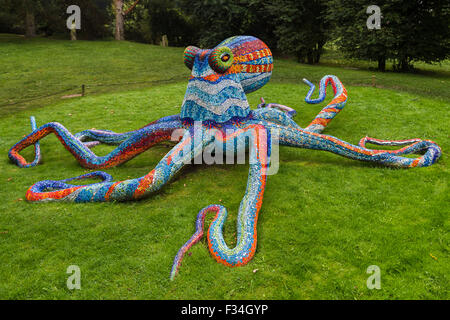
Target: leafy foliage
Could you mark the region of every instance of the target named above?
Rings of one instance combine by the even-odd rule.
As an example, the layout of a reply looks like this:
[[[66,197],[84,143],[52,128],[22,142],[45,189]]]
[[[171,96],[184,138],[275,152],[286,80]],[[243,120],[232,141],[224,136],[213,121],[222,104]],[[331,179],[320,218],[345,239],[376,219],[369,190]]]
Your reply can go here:
[[[31,12],[35,16],[37,33],[47,36],[56,35],[69,35],[68,31],[66,27],[66,20],[68,16],[66,12],[67,7],[74,3],[70,0],[48,0],[44,1],[34,0],[24,0],[20,1],[6,0],[0,0],[0,6],[3,10],[0,14],[0,32],[5,33],[13,32],[14,33],[25,33],[25,27],[24,21],[26,11]],[[98,39],[107,36],[107,30],[105,26],[108,22],[108,15],[105,7],[109,4],[109,0],[78,0],[77,5],[81,7],[82,23],[82,29],[77,32],[80,39]]]
[[[263,39],[271,47],[275,47],[276,41],[273,31],[273,24],[269,16],[262,0],[205,0],[193,2],[189,0],[179,0],[178,4],[183,11],[192,17],[192,20],[196,27],[197,40],[194,44],[205,47],[211,47],[217,44],[224,39],[231,36],[245,34],[249,34]]]
[[[194,26],[188,16],[184,15],[183,13],[173,2],[164,0],[142,0],[136,7],[127,17],[125,29],[127,38],[130,39],[148,43],[159,44],[163,35],[167,35],[170,46],[183,46],[187,45],[193,41],[195,35]]]
[[[379,61],[379,69],[383,70],[386,59],[392,59],[396,61],[396,68],[406,71],[411,68],[410,64],[414,61],[438,62],[447,58],[450,52],[449,31],[450,8],[447,2],[439,0],[424,1],[420,0],[383,0],[378,2],[382,15],[381,29],[368,30],[366,23],[368,16],[366,10],[369,4],[367,0],[332,0],[328,2],[327,18],[333,25],[333,35],[339,47],[351,57]]]
[[[278,49],[290,53],[295,54],[299,61],[313,64],[319,62],[322,51],[327,39],[327,30],[328,26],[325,20],[324,13],[325,5],[323,0],[300,1],[294,0],[277,0],[269,2],[265,5],[268,10],[271,14],[275,23],[275,34],[277,38]]]
[[[0,6],[3,10],[0,10],[0,32],[7,33],[23,33],[23,27],[22,23],[18,25],[18,21],[21,21],[21,17],[20,19],[19,14],[14,5],[15,1],[13,0],[0,0]]]
[[[163,36],[167,35],[170,46],[184,46],[192,44],[203,47],[212,47],[230,35],[249,34],[263,39],[275,53],[280,53],[297,56],[298,61],[312,64],[319,63],[325,43],[332,44],[351,58],[377,61],[380,70],[385,70],[386,61],[394,61],[395,69],[406,71],[411,69],[412,64],[418,61],[429,63],[439,62],[449,57],[450,48],[450,4],[445,0],[378,0],[377,4],[381,9],[382,17],[381,30],[368,30],[366,23],[369,16],[366,12],[367,7],[373,3],[367,0],[197,0],[141,0],[134,9],[127,14],[125,20],[125,39],[159,45]],[[73,1],[69,0],[0,0],[0,33],[26,33],[25,20],[32,12],[38,34],[49,36],[62,34],[68,38],[68,32],[65,22],[67,18],[66,9]],[[81,7],[82,17],[82,30],[77,32],[79,39],[97,39],[111,37],[114,33],[115,17],[112,0],[78,0],[77,4]],[[135,5],[136,0],[125,0],[124,11]]]

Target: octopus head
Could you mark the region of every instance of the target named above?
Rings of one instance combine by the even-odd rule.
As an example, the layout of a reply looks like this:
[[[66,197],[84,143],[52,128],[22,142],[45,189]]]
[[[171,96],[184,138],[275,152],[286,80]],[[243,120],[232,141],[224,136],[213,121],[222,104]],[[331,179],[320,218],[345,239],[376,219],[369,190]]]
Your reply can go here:
[[[184,64],[192,71],[187,88],[180,115],[182,119],[192,121],[204,121],[225,122],[233,118],[246,118],[251,111],[246,97],[246,93],[252,92],[260,88],[269,81],[273,67],[273,60],[271,51],[263,41],[251,36],[234,36],[223,41],[213,49],[202,49],[192,46],[187,47],[184,52]]]

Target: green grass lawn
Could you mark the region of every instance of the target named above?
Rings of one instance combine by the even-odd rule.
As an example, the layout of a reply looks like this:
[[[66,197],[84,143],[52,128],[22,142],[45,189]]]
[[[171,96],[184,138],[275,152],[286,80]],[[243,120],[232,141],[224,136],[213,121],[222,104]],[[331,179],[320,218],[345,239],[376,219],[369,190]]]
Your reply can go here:
[[[91,203],[87,204],[53,203],[32,204],[23,200],[28,187],[39,180],[69,178],[86,172],[53,135],[41,141],[43,164],[29,169],[21,169],[10,163],[7,154],[9,148],[30,130],[29,116],[34,115],[39,125],[52,121],[60,122],[73,132],[91,128],[126,131],[138,128],[159,117],[178,113],[186,85],[187,70],[181,62],[182,48],[164,48],[126,42],[78,42],[43,40],[26,41],[5,37],[0,42],[0,75],[1,79],[0,100],[19,103],[0,107],[0,241],[0,299],[369,299],[449,299],[449,225],[448,150],[450,79],[447,71],[428,70],[414,74],[374,73],[362,68],[357,70],[330,64],[307,66],[287,60],[276,60],[273,81],[248,97],[254,108],[262,95],[268,101],[289,105],[298,111],[297,122],[304,127],[314,118],[322,106],[305,104],[303,100],[308,88],[299,82],[304,76],[316,82],[325,74],[335,74],[341,78],[349,93],[348,104],[325,132],[355,144],[365,135],[383,139],[425,138],[435,140],[444,151],[441,161],[431,167],[407,170],[392,169],[349,160],[326,152],[280,147],[280,171],[268,179],[258,226],[258,248],[253,260],[244,267],[229,268],[217,263],[209,253],[205,239],[191,249],[192,255],[186,256],[178,277],[171,283],[169,275],[174,255],[194,231],[197,212],[208,204],[219,203],[229,208],[229,215],[224,232],[227,243],[234,243],[237,210],[246,186],[249,165],[188,166],[160,192],[142,201],[122,203]],[[172,146],[164,143],[118,167],[106,170],[117,180],[142,176],[151,170]],[[73,82],[90,84],[87,97],[63,100],[56,96],[32,102],[19,102],[27,98],[58,91],[58,87],[70,86]],[[81,290],[68,290],[66,268],[71,265],[79,265],[82,275]],[[368,290],[366,268],[374,264],[381,268],[381,290]],[[104,83],[162,80],[172,78],[174,83],[95,87]],[[106,154],[112,147],[101,146],[94,149],[97,154]],[[372,74],[376,75],[378,88],[370,87]],[[30,160],[34,155],[31,149],[24,152]]]

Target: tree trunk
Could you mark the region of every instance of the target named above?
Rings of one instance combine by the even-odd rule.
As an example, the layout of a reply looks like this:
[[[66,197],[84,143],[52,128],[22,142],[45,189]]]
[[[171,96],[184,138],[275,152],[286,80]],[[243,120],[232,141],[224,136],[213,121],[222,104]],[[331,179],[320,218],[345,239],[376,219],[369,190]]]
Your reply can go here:
[[[120,41],[125,40],[124,29],[124,20],[123,7],[124,1],[122,0],[115,0],[116,19],[115,26],[115,39]]]
[[[317,46],[314,53],[314,63],[317,64],[320,62],[321,55],[323,51],[323,47],[324,43],[322,43],[321,41],[317,43]]]
[[[383,55],[383,57],[379,57],[378,60],[378,70],[384,72],[385,72],[386,68],[386,59]]]
[[[314,52],[313,54],[312,50],[308,50],[307,57],[307,63],[310,64],[314,64]]]
[[[411,67],[410,69],[409,59],[407,58],[402,58],[400,62],[400,69],[402,72],[406,72],[410,71]]]
[[[314,57],[314,64],[318,64],[320,61],[321,54],[320,51],[316,51]]]
[[[26,37],[28,38],[32,38],[36,36],[36,31],[35,18],[34,13],[28,10],[27,9],[25,22],[26,24]]]
[[[319,40],[318,41],[315,56],[315,62],[317,65],[320,61],[321,56],[323,52],[323,46],[325,45],[326,41],[321,39]]]

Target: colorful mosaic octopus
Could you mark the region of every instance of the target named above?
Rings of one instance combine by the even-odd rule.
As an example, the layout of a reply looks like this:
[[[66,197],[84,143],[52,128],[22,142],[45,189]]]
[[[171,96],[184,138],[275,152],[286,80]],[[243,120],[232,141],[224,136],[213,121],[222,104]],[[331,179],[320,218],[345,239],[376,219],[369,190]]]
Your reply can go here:
[[[270,50],[261,40],[250,36],[237,36],[226,39],[213,49],[201,49],[191,46],[184,51],[184,61],[187,67],[192,70],[180,114],[161,118],[138,130],[125,133],[117,133],[105,130],[87,130],[73,135],[62,125],[54,122],[46,124],[37,129],[34,118],[31,119],[33,132],[14,145],[9,152],[9,158],[21,168],[36,166],[40,160],[39,140],[53,132],[68,151],[87,169],[108,168],[126,162],[160,142],[171,140],[176,132],[182,131],[181,139],[164,157],[154,169],[142,177],[115,182],[109,174],[99,171],[60,181],[47,180],[36,183],[27,190],[26,200],[39,202],[52,201],[88,202],[136,200],[148,196],[161,188],[188,163],[212,146],[216,153],[220,151],[235,154],[246,149],[250,151],[248,183],[245,194],[240,204],[237,222],[237,245],[232,249],[225,243],[222,231],[227,215],[227,209],[220,205],[210,205],[199,212],[196,224],[196,232],[181,248],[175,258],[171,273],[171,280],[177,274],[183,257],[190,247],[202,238],[205,216],[209,213],[214,213],[215,217],[208,229],[207,238],[210,252],[217,261],[231,267],[245,265],[254,257],[257,244],[257,219],[262,203],[272,148],[275,143],[288,146],[328,151],[351,159],[374,162],[387,166],[410,168],[431,166],[441,155],[441,148],[432,141],[416,139],[391,141],[381,140],[365,137],[355,146],[332,136],[320,134],[328,124],[343,108],[347,100],[347,92],[339,79],[331,75],[323,77],[320,83],[318,99],[311,99],[315,87],[310,81],[303,81],[311,87],[305,99],[307,103],[319,103],[325,100],[327,86],[331,84],[334,91],[334,98],[305,129],[300,127],[292,120],[296,111],[283,105],[262,103],[254,110],[250,109],[246,94],[261,88],[269,81],[273,67],[273,58]],[[105,156],[97,156],[90,149],[99,143],[118,145],[116,149]],[[36,157],[30,164],[18,153],[30,145],[35,145]],[[375,150],[366,148],[366,143],[393,146],[405,146],[398,150]],[[102,182],[86,185],[73,185],[68,182],[93,177],[101,178]],[[402,156],[418,152],[423,155],[414,159]]]

